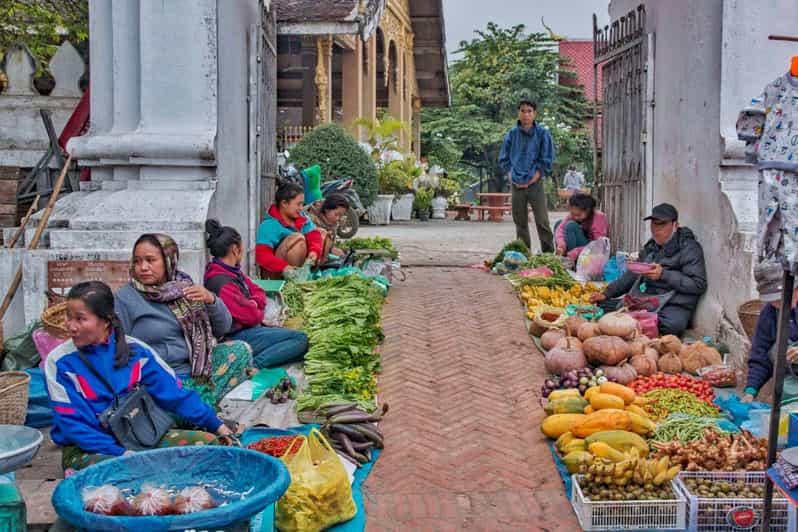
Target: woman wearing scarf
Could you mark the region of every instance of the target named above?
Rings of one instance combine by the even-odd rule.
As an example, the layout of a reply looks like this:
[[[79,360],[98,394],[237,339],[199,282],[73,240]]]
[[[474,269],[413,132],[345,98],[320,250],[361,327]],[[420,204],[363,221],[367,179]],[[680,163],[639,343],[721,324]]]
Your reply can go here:
[[[216,339],[227,333],[232,326],[232,318],[223,302],[201,285],[195,285],[191,277],[178,269],[179,250],[172,237],[160,234],[145,234],[138,239],[134,246],[130,272],[130,283],[121,288],[115,295],[116,311],[127,333],[148,344],[175,372],[185,387],[197,391],[208,404],[215,406],[222,397],[246,378],[246,370],[252,365],[252,351],[246,343],[237,341],[217,343]]]

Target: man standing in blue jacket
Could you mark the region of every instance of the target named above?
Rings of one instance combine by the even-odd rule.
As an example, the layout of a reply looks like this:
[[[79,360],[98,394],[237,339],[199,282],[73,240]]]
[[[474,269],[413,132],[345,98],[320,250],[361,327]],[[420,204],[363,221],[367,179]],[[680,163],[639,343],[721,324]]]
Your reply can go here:
[[[549,131],[535,121],[537,104],[524,98],[518,105],[518,122],[516,127],[509,131],[503,142],[498,165],[505,174],[510,173],[512,192],[512,213],[518,239],[522,240],[531,248],[531,240],[529,228],[527,205],[531,204],[541,245],[542,252],[554,252],[554,240],[550,225],[545,191],[542,178],[550,172],[555,155],[554,145]]]

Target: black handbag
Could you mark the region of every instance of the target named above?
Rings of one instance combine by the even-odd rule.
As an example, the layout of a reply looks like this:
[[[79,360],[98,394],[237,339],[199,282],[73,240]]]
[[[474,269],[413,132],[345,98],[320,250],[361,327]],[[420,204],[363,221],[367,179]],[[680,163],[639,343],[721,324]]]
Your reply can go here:
[[[156,404],[144,385],[138,384],[128,393],[122,396],[117,395],[108,381],[103,377],[89,360],[84,353],[79,352],[79,356],[88,369],[100,380],[113,395],[113,401],[111,405],[98,415],[99,421],[114,437],[121,446],[128,450],[137,451],[156,447],[173,425],[174,421],[170,415]]]

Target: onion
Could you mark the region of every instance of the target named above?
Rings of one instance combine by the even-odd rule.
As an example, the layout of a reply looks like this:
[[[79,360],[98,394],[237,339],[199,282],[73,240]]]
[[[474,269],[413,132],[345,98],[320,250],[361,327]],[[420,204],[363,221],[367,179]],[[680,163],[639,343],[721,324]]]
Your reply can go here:
[[[598,322],[601,333],[608,336],[615,336],[626,339],[632,337],[639,329],[639,325],[638,321],[628,314],[625,310],[605,314]]]
[[[627,385],[636,379],[638,375],[636,370],[630,363],[623,362],[616,366],[611,366],[607,365],[601,367],[607,377],[611,381],[617,382],[620,384]]]
[[[543,349],[547,351],[553,348],[557,343],[557,342],[565,337],[565,332],[559,329],[553,328],[542,334],[540,339]]]
[[[562,375],[574,370],[573,379],[577,385],[578,381],[575,371],[586,366],[587,362],[582,349],[571,344],[571,338],[565,337],[566,343],[565,347],[555,347],[546,353],[545,358],[545,368],[549,373]]]

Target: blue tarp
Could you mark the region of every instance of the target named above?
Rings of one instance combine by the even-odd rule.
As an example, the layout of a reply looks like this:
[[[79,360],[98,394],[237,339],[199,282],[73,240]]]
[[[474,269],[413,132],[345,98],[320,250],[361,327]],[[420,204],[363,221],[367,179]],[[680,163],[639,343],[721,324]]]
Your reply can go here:
[[[34,428],[40,428],[49,426],[53,424],[53,416],[50,402],[46,387],[46,381],[44,373],[41,369],[35,368],[31,368],[24,371],[32,376],[29,386],[29,401],[25,425]]]
[[[372,460],[355,471],[352,487],[352,493],[357,509],[357,514],[349,521],[333,526],[329,530],[335,532],[361,532],[365,529],[366,517],[363,501],[362,485],[371,471],[379,456],[380,450],[372,449]],[[274,429],[252,429],[245,431],[241,438],[242,445],[247,445],[263,438],[298,434],[307,435],[312,428],[318,428],[318,425],[309,424],[284,430]],[[274,513],[273,504],[253,521],[252,532],[271,532],[274,528],[268,525],[273,524]]]
[[[290,484],[290,477],[286,468],[279,460],[258,452],[239,448],[215,446],[188,446],[152,450],[125,456],[102,462],[81,471],[61,482],[53,493],[52,502],[58,515],[72,525],[85,530],[104,530],[113,531],[138,530],[150,532],[191,529],[214,529],[237,523],[246,522],[282,496]],[[84,511],[81,493],[82,488],[111,484],[124,491],[129,490],[136,494],[147,483],[179,489],[199,485],[203,485],[222,506],[193,514],[174,516],[146,517],[116,517],[102,516]]]

